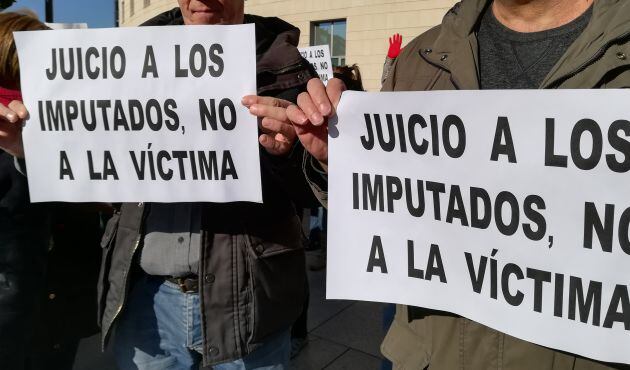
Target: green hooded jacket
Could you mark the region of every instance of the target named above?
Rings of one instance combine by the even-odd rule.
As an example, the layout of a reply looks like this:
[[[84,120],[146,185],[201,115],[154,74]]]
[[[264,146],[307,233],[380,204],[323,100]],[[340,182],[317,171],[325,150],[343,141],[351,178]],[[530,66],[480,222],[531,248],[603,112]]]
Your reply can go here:
[[[382,353],[394,363],[394,369],[434,370],[471,369],[544,370],[630,368],[626,366],[600,363],[543,347],[511,337],[467,319],[446,313],[415,307],[398,306],[396,317],[382,345]],[[398,58],[383,86],[383,91],[409,91],[479,89],[479,62],[476,32],[482,13],[493,2],[489,0],[464,0],[453,7],[445,16],[442,23],[413,40]],[[592,17],[588,26],[547,75],[539,88],[630,88],[630,0],[595,0]]]

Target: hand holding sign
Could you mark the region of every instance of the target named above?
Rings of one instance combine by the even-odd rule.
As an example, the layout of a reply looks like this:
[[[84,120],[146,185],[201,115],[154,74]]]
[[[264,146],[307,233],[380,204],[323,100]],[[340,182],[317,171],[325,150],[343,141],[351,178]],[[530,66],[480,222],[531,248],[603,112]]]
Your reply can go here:
[[[235,103],[246,95],[256,93],[255,31],[253,25],[168,27],[129,29],[70,30],[15,33],[15,39],[20,59],[21,85],[25,105],[32,113],[24,132],[24,154],[29,172],[30,201],[111,202],[147,201],[178,202],[208,201],[213,202],[249,201],[261,202],[259,151],[256,121],[245,108]]]
[[[292,105],[288,107],[287,112],[288,117],[294,125],[297,135],[305,149],[323,165],[327,167],[328,157],[328,119],[334,116],[341,97],[342,92],[346,89],[344,84],[341,80],[334,78],[329,81],[327,87],[318,79],[312,79],[308,82],[307,91],[298,96],[298,105]]]
[[[285,155],[289,153],[296,139],[296,134],[292,125],[287,116],[287,107],[292,104],[286,100],[270,97],[266,97],[249,95],[244,97],[242,101],[243,105],[248,108],[251,114],[259,118],[259,129],[263,132],[259,137],[260,144],[272,155]]]
[[[327,299],[354,299],[403,304],[454,313],[522,340],[602,361],[630,363],[630,285],[630,233],[630,202],[626,179],[630,169],[630,117],[624,104],[630,97],[626,90],[603,89],[597,90],[442,91],[379,93],[346,93],[338,109],[338,135],[329,136],[329,207]]]
[[[20,158],[24,158],[24,152],[22,138],[22,122],[28,116],[28,112],[22,102],[16,100],[11,102],[10,102],[8,107],[0,103],[0,148],[12,155]]]

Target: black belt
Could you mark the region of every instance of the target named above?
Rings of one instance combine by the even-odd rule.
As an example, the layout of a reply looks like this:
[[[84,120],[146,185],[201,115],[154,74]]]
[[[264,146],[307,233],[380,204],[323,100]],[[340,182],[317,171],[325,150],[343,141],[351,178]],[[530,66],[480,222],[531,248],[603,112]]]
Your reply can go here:
[[[177,285],[183,293],[198,293],[199,289],[199,280],[197,276],[191,276],[187,277],[177,277],[179,278],[171,277],[166,277],[165,280]]]

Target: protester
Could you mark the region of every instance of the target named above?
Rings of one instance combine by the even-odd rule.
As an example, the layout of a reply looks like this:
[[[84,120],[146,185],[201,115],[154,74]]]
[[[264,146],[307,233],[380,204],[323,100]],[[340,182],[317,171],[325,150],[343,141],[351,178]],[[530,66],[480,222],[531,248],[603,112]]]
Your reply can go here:
[[[29,204],[27,180],[15,169],[13,157],[4,151],[0,151],[0,367],[4,369],[19,370],[24,369],[34,341],[33,335],[40,310],[40,298],[44,292],[45,286],[46,256],[48,245],[48,217],[44,206]],[[1,110],[6,106],[15,106],[17,101],[22,100],[19,90],[19,72],[12,32],[23,30],[39,30],[47,28],[35,18],[25,15],[13,13],[0,13],[0,98]]]
[[[525,1],[503,0],[465,0],[455,5],[446,15],[441,25],[430,30],[411,42],[398,57],[384,86],[383,91],[479,89],[594,88],[617,88],[630,86],[630,68],[626,55],[629,46],[630,2],[613,0],[529,0]],[[622,365],[606,364],[540,346],[503,334],[470,320],[450,314],[418,307],[398,306],[396,317],[382,345],[382,353],[394,363],[395,369],[593,369],[622,368]],[[327,133],[326,119],[334,114],[344,87],[340,81],[332,79],[325,88],[317,79],[308,82],[308,92],[298,96],[298,106],[288,107],[287,114],[295,125],[298,136],[311,155],[306,157],[306,172],[321,200],[326,203]],[[320,165],[317,170],[310,165]]]
[[[0,280],[4,282],[0,286],[0,363],[3,369],[27,369],[31,370],[48,369],[63,370],[72,368],[80,339],[97,333],[96,318],[96,286],[101,253],[100,240],[102,233],[101,211],[107,211],[107,206],[62,204],[29,204],[26,178],[16,170],[13,157],[4,151],[0,151]],[[21,100],[18,62],[12,31],[43,30],[48,28],[29,13],[0,13],[0,96],[0,110],[7,106],[19,110]]]
[[[351,66],[335,67],[334,72],[334,77],[342,81],[348,90],[364,91],[362,83],[360,71],[358,65],[356,64]],[[400,51],[400,44],[402,41],[402,37],[397,34],[390,38],[390,48],[384,71],[384,76],[388,73],[388,69],[392,66],[394,61]],[[383,326],[386,331],[389,328],[393,320],[395,313],[395,304],[386,304],[383,308]],[[383,359],[381,365],[381,370],[388,370],[392,368],[391,362],[386,359]],[[326,255],[326,248],[322,248],[322,268],[325,267]],[[327,223],[323,222],[322,227],[325,231],[322,232],[324,240],[327,233]],[[323,219],[327,220],[327,211],[324,207],[323,214]],[[392,47],[397,50],[396,54],[394,55]],[[395,47],[395,45],[399,45],[397,49]],[[393,56],[392,60],[389,56]],[[388,64],[389,60],[392,62]]]
[[[302,173],[302,151],[291,124],[287,122],[284,108],[303,90],[308,79],[316,75],[308,63],[302,59],[296,47],[300,30],[278,19],[244,15],[244,0],[226,1],[179,0],[179,7],[159,15],[144,24],[153,26],[176,25],[254,23],[256,28],[258,94],[266,96],[245,96],[243,102],[260,121],[261,166],[264,204],[244,203],[218,204],[187,203],[169,204],[123,204],[109,222],[103,239],[104,253],[101,275],[100,314],[103,344],[112,336],[115,356],[120,369],[197,369],[201,362],[216,369],[232,369],[285,368],[288,362],[290,347],[289,336],[290,326],[301,312],[304,299],[305,271],[300,227],[293,202],[311,204],[314,200]],[[0,128],[5,137],[0,143],[18,157],[23,155],[19,135],[8,131],[19,130],[19,119],[27,115],[25,108],[21,105],[4,114],[5,122]]]
[[[318,271],[323,270],[326,266],[326,254],[327,216],[327,210],[319,207],[310,210],[309,224],[306,232],[308,236],[307,259],[307,265],[310,271]],[[308,343],[308,332],[307,328],[308,316],[308,309],[309,301],[307,297],[303,311],[293,326],[292,331],[292,345],[291,358],[295,358]],[[333,69],[335,78],[342,80],[350,90],[364,91],[362,81],[360,70],[357,64],[350,66],[338,66]]]
[[[315,271],[322,270],[326,265],[326,249],[327,221],[328,215],[327,210],[320,207],[312,212],[311,217],[311,226],[309,234],[309,242],[310,246],[309,250],[315,251],[307,255],[307,263],[310,270]],[[334,78],[341,80],[345,85],[347,90],[358,91],[365,91],[363,85],[360,69],[356,63],[350,66],[338,66],[333,69]]]
[[[388,51],[384,65],[383,70],[381,81],[382,85],[386,81],[389,75],[391,69],[395,61],[400,54],[402,50],[402,43],[403,39],[401,35],[397,33],[389,38],[389,47]]]
[[[215,2],[180,0],[179,7],[145,22],[145,26],[254,23],[256,27],[258,93],[286,100],[258,97],[245,97],[244,104],[261,119],[261,158],[264,204],[124,204],[105,236],[112,241],[108,258],[109,269],[105,269],[103,313],[102,320],[104,341],[117,319],[114,347],[120,368],[196,368],[203,358],[203,365],[218,369],[249,369],[286,368],[290,350],[290,326],[301,312],[304,299],[305,273],[300,226],[293,202],[310,205],[312,198],[300,169],[302,151],[286,118],[274,116],[273,110],[280,112],[304,90],[306,81],[315,74],[301,57],[296,47],[300,31],[279,19],[243,15],[244,0]],[[128,295],[126,289],[130,273],[133,281]],[[135,255],[139,259],[136,265],[131,264]],[[157,328],[165,331],[158,335]]]

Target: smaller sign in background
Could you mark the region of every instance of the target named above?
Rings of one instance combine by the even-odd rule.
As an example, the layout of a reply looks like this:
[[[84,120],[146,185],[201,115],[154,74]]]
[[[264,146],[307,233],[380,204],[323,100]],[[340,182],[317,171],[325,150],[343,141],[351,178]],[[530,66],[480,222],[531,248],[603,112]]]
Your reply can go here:
[[[301,55],[312,65],[325,85],[329,80],[333,78],[333,71],[329,45],[321,45],[317,46],[299,48]]]

